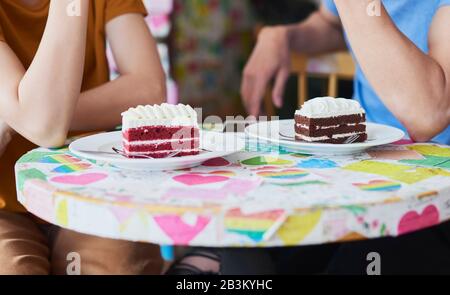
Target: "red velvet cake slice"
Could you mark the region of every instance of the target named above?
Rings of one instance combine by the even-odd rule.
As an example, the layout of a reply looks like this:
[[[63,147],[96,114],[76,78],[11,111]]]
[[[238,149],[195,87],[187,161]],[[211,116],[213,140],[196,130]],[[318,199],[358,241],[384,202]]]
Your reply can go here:
[[[197,120],[197,114],[191,106],[181,104],[177,105],[161,104],[163,105],[145,106],[140,106],[130,109],[122,114],[123,122],[122,130],[123,136],[123,145],[125,154],[130,158],[142,158],[148,156],[155,158],[164,158],[178,151],[177,157],[191,155],[195,155],[199,154],[200,139],[199,138],[199,128]]]
[[[365,111],[357,101],[342,98],[320,97],[307,101],[295,115],[295,131],[297,140],[318,143],[325,143],[342,144],[347,143],[348,138],[354,138],[351,143],[362,142],[367,140]]]

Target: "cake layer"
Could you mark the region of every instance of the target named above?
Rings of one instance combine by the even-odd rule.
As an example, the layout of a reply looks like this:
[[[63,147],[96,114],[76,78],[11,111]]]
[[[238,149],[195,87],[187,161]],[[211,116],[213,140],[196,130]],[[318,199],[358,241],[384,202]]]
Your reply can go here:
[[[364,113],[360,114],[348,115],[336,117],[320,118],[312,118],[299,115],[295,115],[295,123],[297,124],[309,126],[334,126],[347,124],[351,124],[366,123],[366,117]]]
[[[149,126],[159,125],[171,127],[176,127],[180,126],[189,127],[198,127],[197,119],[185,118],[181,118],[163,119],[150,119],[128,120],[123,120],[122,125],[123,130],[135,128],[139,128]]]
[[[133,128],[127,129],[123,131],[123,137],[126,141],[130,142],[135,141],[158,140],[178,140],[186,138],[199,138],[199,129],[195,127],[190,127],[178,126],[174,127],[162,126],[147,126],[145,127]]]
[[[125,139],[123,139],[123,143],[129,145],[133,145],[150,144],[154,144],[171,143],[182,142],[194,140],[198,141],[201,139],[197,138],[185,138],[181,139],[164,139],[146,140],[140,141],[136,140],[134,141],[129,141]]]
[[[295,132],[302,135],[312,137],[319,137],[324,136],[331,137],[334,135],[340,134],[355,133],[359,133],[366,132],[366,125],[362,123],[356,124],[348,124],[331,126],[327,126],[309,125],[311,126],[296,124],[295,128]]]
[[[176,150],[183,150],[198,149],[200,145],[200,142],[198,138],[194,139],[195,138],[191,139],[175,141],[168,141],[164,142],[158,141],[150,141],[128,142],[124,141],[123,145],[126,152],[151,152],[155,151]]]
[[[133,152],[127,153],[127,157],[129,158],[133,158],[137,159],[142,158],[140,159],[146,158],[146,156],[152,157],[155,158],[165,158],[167,157],[175,151],[172,150],[170,151],[146,152],[144,153],[142,152]],[[187,150],[183,151],[173,157],[180,157],[193,155],[197,155],[201,152],[200,151],[199,149],[194,149],[190,150]]]
[[[357,134],[358,133],[353,133],[351,134],[339,134],[333,135],[333,137],[326,136],[318,137],[310,137],[300,134],[296,134],[296,140],[309,142],[318,143],[344,144],[351,137],[356,134],[358,135],[358,138],[354,141],[351,143],[357,143],[364,142],[366,141],[368,137],[367,133],[363,133]]]

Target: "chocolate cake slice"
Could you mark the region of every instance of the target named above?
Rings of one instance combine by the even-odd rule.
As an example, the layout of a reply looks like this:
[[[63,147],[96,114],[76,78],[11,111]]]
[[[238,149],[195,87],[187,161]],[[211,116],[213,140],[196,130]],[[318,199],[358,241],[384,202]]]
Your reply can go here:
[[[367,140],[365,111],[357,101],[342,98],[320,97],[307,101],[295,114],[295,126],[296,140],[317,143],[325,143],[342,144],[347,143],[348,139],[355,136],[356,140],[352,140],[352,143],[359,142],[363,142]]]

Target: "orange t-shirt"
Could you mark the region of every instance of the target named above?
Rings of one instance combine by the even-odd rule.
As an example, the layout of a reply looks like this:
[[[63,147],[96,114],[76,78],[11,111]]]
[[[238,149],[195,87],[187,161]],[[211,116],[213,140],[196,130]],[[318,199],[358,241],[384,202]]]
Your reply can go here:
[[[105,26],[109,21],[118,16],[129,13],[137,13],[146,15],[146,10],[142,0],[92,0],[90,4],[88,26],[86,56],[82,91],[96,87],[109,81],[109,68],[106,55],[106,40]],[[17,0],[0,0],[0,42],[6,42],[16,54],[26,69],[29,67],[37,50],[45,28],[49,9],[49,0],[42,0],[33,8],[28,7]],[[14,169],[15,162],[24,154],[35,147],[32,143],[16,134],[5,153],[0,158],[0,209],[4,208],[11,211],[25,211],[16,200]]]

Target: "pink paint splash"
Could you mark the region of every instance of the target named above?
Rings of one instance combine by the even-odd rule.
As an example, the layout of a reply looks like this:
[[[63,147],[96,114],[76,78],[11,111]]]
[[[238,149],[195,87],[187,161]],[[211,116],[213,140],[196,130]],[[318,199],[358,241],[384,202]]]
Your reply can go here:
[[[182,183],[189,186],[195,186],[199,185],[212,184],[229,180],[229,177],[213,175],[203,175],[197,174],[191,173],[193,174],[184,174],[173,177],[173,180],[178,181],[176,182]]]
[[[99,173],[86,173],[88,174],[72,175],[68,175],[58,176],[51,179],[51,181],[58,183],[73,185],[88,185],[105,179],[109,176],[107,174]]]
[[[164,216],[158,216],[154,218],[155,221],[159,226],[166,234],[173,241],[174,245],[188,245],[199,233],[203,231],[210,221],[210,218],[199,216],[196,221],[195,225],[190,225],[185,223],[180,216],[172,215],[168,215]]]

